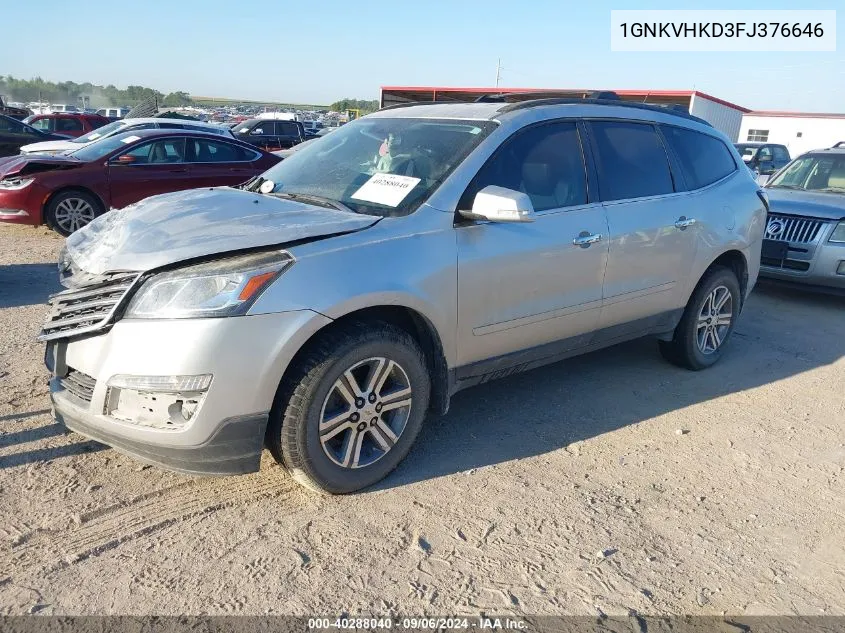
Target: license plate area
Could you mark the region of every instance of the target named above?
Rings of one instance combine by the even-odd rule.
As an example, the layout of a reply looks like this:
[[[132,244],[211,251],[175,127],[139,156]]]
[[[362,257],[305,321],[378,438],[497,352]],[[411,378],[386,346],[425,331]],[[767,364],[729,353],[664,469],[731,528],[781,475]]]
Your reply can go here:
[[[45,347],[45,352],[44,363],[51,375],[57,377],[65,377],[68,372],[65,355],[67,345],[59,341],[48,341]]]
[[[789,249],[788,243],[783,241],[763,239],[761,256],[764,258],[782,261],[786,259],[788,255]]]

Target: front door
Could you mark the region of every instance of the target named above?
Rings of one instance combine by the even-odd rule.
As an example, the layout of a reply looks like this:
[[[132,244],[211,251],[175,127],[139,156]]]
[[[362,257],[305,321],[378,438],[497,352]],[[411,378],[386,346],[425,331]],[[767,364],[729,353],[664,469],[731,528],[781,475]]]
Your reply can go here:
[[[185,159],[185,137],[169,137],[140,144],[121,154],[113,156],[108,165],[108,174],[112,208],[120,208],[153,195],[185,189],[193,187],[189,166]]]
[[[463,197],[460,208],[470,208],[476,193],[487,185],[496,185],[527,193],[537,214],[536,222],[514,224],[459,221],[456,227],[458,255],[458,350],[459,378],[483,375],[515,367],[587,345],[598,320],[602,301],[602,286],[608,251],[605,211],[601,204],[588,198],[585,164],[578,126],[572,121],[556,121],[533,126],[512,136],[483,167]]]

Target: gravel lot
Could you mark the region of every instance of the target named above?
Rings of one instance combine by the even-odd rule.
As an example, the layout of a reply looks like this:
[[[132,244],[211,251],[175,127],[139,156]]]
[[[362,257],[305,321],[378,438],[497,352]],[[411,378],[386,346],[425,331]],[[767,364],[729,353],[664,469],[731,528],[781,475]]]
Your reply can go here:
[[[266,456],[260,473],[231,479],[191,478],[151,468],[79,436],[61,434],[50,419],[42,345],[35,342],[47,294],[58,289],[54,263],[62,240],[44,229],[0,227],[0,613],[107,614],[340,614],[479,614],[597,614],[845,614],[845,300],[762,288],[753,293],[724,362],[710,371],[691,373],[663,363],[653,341],[638,341],[463,392],[455,398],[449,415],[428,421],[412,454],[378,489],[349,497],[324,498],[303,490]]]

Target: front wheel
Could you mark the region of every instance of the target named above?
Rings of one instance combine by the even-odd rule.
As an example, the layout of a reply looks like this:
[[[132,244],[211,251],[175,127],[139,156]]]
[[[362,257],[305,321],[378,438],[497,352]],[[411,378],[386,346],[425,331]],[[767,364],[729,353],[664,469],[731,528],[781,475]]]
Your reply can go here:
[[[298,482],[314,490],[335,494],[352,492],[376,483],[393,470],[408,453],[421,428],[428,406],[430,391],[430,379],[423,354],[414,339],[406,332],[388,323],[355,324],[324,335],[304,353],[282,384],[268,424],[267,444],[275,458],[287,468]]]
[[[61,235],[66,237],[89,223],[102,212],[102,206],[94,196],[83,191],[74,190],[62,191],[53,197],[45,207],[45,220],[49,227]]]
[[[660,350],[664,357],[674,364],[693,370],[700,370],[711,366],[719,360],[726,344],[733,332],[741,307],[741,293],[738,281],[734,272],[727,268],[719,266],[711,268],[701,281],[690,299],[678,326],[671,341],[659,341]]]

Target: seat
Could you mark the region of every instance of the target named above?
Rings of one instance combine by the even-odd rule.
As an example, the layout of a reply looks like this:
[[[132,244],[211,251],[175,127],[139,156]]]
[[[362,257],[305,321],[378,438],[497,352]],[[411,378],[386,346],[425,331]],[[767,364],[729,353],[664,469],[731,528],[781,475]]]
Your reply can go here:
[[[153,145],[150,157],[150,163],[165,163],[170,162],[165,148],[162,143],[157,143]]]
[[[845,189],[845,163],[840,163],[830,171],[828,179],[827,187]]]

